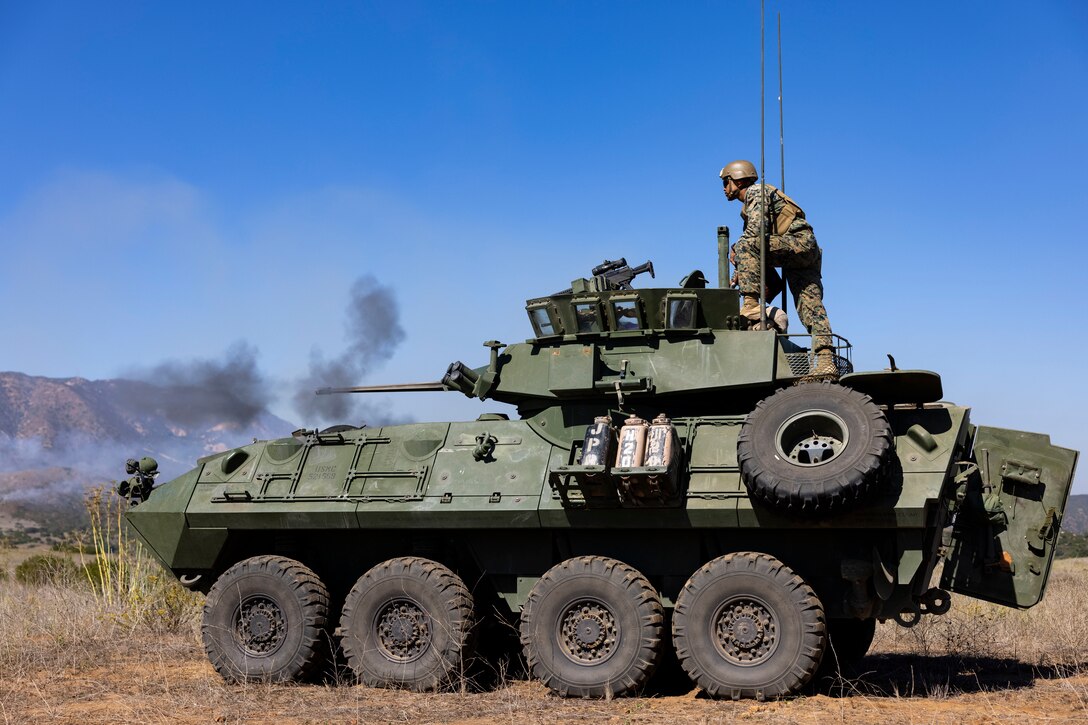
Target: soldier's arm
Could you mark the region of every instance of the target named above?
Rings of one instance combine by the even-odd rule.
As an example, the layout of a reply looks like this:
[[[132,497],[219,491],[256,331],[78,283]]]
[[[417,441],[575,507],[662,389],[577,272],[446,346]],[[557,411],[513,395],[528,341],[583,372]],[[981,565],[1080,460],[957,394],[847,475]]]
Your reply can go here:
[[[764,209],[760,193],[760,185],[752,185],[748,190],[745,201],[745,208],[747,216],[743,232],[738,243],[742,240],[746,242],[754,242],[758,243],[760,226],[764,219]],[[768,197],[767,204],[772,203]]]

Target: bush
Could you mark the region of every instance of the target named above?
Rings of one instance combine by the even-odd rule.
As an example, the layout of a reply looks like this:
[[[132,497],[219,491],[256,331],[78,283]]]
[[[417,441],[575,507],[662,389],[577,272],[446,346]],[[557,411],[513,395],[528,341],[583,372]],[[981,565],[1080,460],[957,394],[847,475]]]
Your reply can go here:
[[[1055,554],[1056,558],[1073,558],[1088,557],[1088,534],[1078,534],[1068,531],[1061,530],[1059,533]]]
[[[80,553],[82,578],[90,587],[103,610],[116,622],[135,628],[146,628],[159,632],[186,630],[197,619],[202,605],[202,596],[183,588],[170,576],[162,576],[158,566],[130,534],[124,522],[124,513],[128,507],[127,501],[115,495],[109,487],[101,486],[90,490],[85,502],[90,522],[89,541],[77,542],[76,547]]]
[[[54,585],[70,585],[79,580],[80,576],[79,568],[69,559],[58,556],[42,554],[29,557],[17,566],[15,570],[15,581],[28,585],[40,586],[49,584]]]

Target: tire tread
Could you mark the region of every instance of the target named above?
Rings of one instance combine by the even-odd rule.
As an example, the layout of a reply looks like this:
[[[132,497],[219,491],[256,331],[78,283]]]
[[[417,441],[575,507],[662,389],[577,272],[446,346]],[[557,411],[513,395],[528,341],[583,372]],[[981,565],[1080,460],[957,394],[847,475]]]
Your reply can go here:
[[[204,615],[201,627],[202,640],[209,660],[218,673],[228,682],[293,681],[304,680],[314,672],[321,662],[320,647],[327,634],[329,595],[326,586],[314,572],[296,560],[276,555],[260,555],[237,562],[226,570],[215,582],[209,592],[204,607]],[[225,652],[221,650],[216,642],[209,618],[234,579],[247,574],[266,574],[281,578],[294,590],[296,599],[301,606],[304,616],[303,637],[294,662],[281,674],[270,677],[237,671]]]
[[[821,662],[826,641],[826,621],[822,604],[814,592],[803,579],[775,557],[757,552],[738,552],[719,557],[707,563],[688,579],[677,598],[673,619],[673,641],[678,661],[685,672],[708,696],[715,697],[767,699],[785,696],[797,691],[813,677]],[[695,627],[697,632],[706,623],[688,622],[690,600],[699,589],[710,584],[719,577],[732,571],[757,574],[782,587],[802,614],[803,628],[801,647],[803,656],[793,663],[788,673],[765,689],[731,685],[715,678],[713,674],[704,670],[693,653],[687,628]]]
[[[360,683],[373,687],[402,687],[420,692],[435,691],[451,684],[451,677],[464,663],[465,656],[471,651],[474,617],[474,604],[472,595],[460,577],[443,564],[419,556],[407,556],[390,559],[375,566],[361,576],[345,599],[341,620],[341,647],[349,665]],[[414,578],[435,588],[447,604],[447,612],[454,613],[454,620],[462,623],[451,638],[447,649],[439,654],[446,667],[444,672],[435,672],[433,677],[420,681],[391,683],[370,672],[365,665],[366,659],[357,639],[349,635],[358,608],[366,591],[376,583],[390,576],[405,576]]]
[[[662,631],[664,613],[657,591],[639,571],[620,561],[605,556],[581,556],[569,559],[549,569],[532,589],[522,611],[520,637],[529,673],[559,696],[600,697],[621,696],[637,691],[646,685],[656,668],[664,642]],[[582,571],[599,574],[622,583],[636,603],[639,621],[646,625],[640,644],[637,666],[625,673],[620,681],[599,687],[571,686],[541,658],[537,645],[532,636],[533,617],[547,593],[565,577]]]
[[[738,437],[738,463],[743,481],[752,499],[785,512],[803,515],[819,516],[839,513],[856,505],[868,497],[884,478],[893,449],[893,437],[889,420],[868,395],[829,381],[811,382],[780,390],[759,402],[745,421]],[[755,440],[761,421],[780,406],[790,405],[793,398],[811,393],[816,385],[830,398],[837,398],[859,407],[869,421],[872,432],[864,453],[850,469],[816,486],[784,480],[761,464],[757,446],[766,444]]]

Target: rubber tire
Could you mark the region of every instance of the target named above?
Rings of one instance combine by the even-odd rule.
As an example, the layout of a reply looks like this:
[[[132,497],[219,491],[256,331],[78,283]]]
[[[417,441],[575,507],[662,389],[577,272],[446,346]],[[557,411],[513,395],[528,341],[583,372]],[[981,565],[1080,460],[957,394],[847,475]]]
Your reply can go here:
[[[847,671],[857,666],[867,653],[874,639],[877,625],[876,619],[830,619],[828,623],[829,644],[825,654],[822,669],[834,674],[837,671]]]
[[[472,657],[474,624],[472,595],[459,576],[442,564],[421,557],[398,557],[376,565],[359,578],[346,597],[341,620],[341,644],[349,666],[361,683],[374,687],[400,688],[421,692],[448,688],[465,672]],[[408,600],[427,617],[432,638],[412,661],[399,661],[388,654],[377,631],[378,618],[386,607],[396,600]]]
[[[552,567],[534,586],[522,611],[521,640],[530,674],[560,696],[602,698],[626,695],[644,688],[657,667],[663,644],[663,610],[657,591],[643,575],[632,567],[614,559],[597,556],[583,556],[567,560]],[[615,621],[616,642],[612,653],[599,663],[585,664],[569,656],[560,644],[560,623],[567,607],[583,599],[595,600],[611,614]]]
[[[283,682],[304,680],[323,662],[329,599],[327,588],[311,570],[297,561],[279,556],[264,555],[247,559],[235,564],[220,576],[210,589],[204,606],[201,632],[206,653],[213,666],[227,682]],[[240,608],[246,600],[257,596],[271,600],[280,610],[284,618],[286,634],[278,648],[269,655],[248,655],[235,633]]]
[[[820,664],[827,641],[823,606],[811,588],[788,567],[773,557],[765,554],[742,552],[720,557],[709,562],[689,578],[677,598],[673,618],[673,642],[680,664],[691,679],[710,697],[753,698],[760,700],[785,696],[798,691],[814,676]],[[739,664],[729,660],[718,646],[715,619],[723,605],[737,597],[756,598],[775,621],[776,642],[765,660],[758,663]]]
[[[822,515],[840,512],[865,499],[881,478],[881,474],[892,453],[892,431],[886,415],[867,395],[830,382],[814,383],[810,382],[781,390],[761,401],[745,421],[738,436],[738,460],[742,479],[751,497],[789,514]],[[845,424],[849,437],[846,447],[833,459],[821,465],[803,466],[792,463],[779,454],[776,438],[782,426],[793,417],[811,411],[824,411],[834,414]]]
[[[356,430],[360,430],[358,426],[347,424],[338,424],[336,425],[330,426],[324,429],[320,430],[320,434],[326,434],[347,432]]]

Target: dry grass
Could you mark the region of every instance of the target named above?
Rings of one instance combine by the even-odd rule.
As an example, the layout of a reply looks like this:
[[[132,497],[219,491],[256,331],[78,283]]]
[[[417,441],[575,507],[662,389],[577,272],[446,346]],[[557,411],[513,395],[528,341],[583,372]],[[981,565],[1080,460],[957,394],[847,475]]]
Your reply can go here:
[[[925,617],[915,628],[881,627],[873,647],[888,652],[914,653],[931,656],[989,658],[1011,660],[1042,670],[1052,669],[1061,672],[1076,672],[1088,666],[1088,609],[1084,606],[1088,597],[1088,558],[1057,561],[1050,578],[1046,594],[1040,604],[1028,610],[1019,611],[963,597],[953,597],[953,610],[946,617]]]
[[[511,679],[488,691],[422,695],[338,684],[286,686],[224,684],[207,662],[199,640],[198,607],[193,605],[175,626],[152,628],[149,618],[132,615],[133,600],[115,596],[109,600],[91,587],[25,587],[9,580],[0,586],[0,722],[446,722],[469,723],[586,722],[646,723],[664,720],[707,723],[734,721],[821,723],[828,722],[1061,722],[1088,718],[1088,582],[1088,560],[1057,562],[1046,600],[1033,610],[1018,612],[961,598],[954,599],[952,612],[941,618],[927,618],[912,631],[882,624],[871,655],[863,661],[861,672],[824,683],[806,696],[770,703],[709,701],[689,687],[662,688],[645,697],[603,701],[565,700],[550,696],[540,684]],[[141,607],[155,602],[136,600]]]

